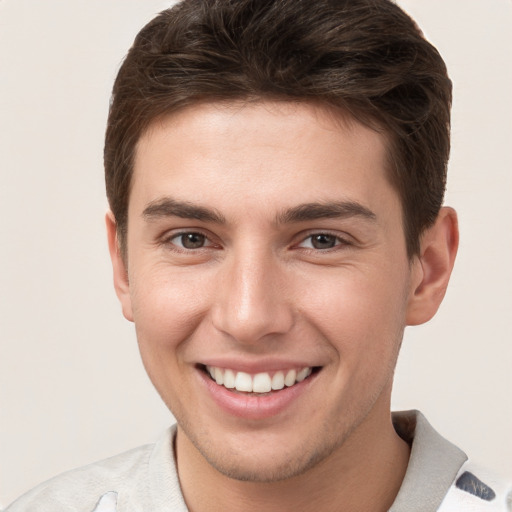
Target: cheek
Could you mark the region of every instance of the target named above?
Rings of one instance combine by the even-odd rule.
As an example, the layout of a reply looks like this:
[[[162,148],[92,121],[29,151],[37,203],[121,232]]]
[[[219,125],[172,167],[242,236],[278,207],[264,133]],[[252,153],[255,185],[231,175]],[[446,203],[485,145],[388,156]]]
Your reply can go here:
[[[140,345],[149,345],[153,348],[159,350],[178,346],[189,338],[196,328],[208,307],[209,301],[209,292],[205,284],[209,281],[202,278],[198,272],[170,272],[164,268],[156,266],[147,272],[141,271],[131,283],[131,290],[133,313]]]
[[[201,289],[201,281],[186,275],[172,275],[167,271],[154,269],[150,272],[141,272],[131,282],[132,304],[138,344],[142,360],[148,376],[166,404],[176,415],[183,397],[188,397],[189,391],[183,377],[190,370],[184,362],[184,355],[189,342],[205,315],[209,295],[205,289]]]
[[[356,269],[343,269],[325,278],[317,278],[307,286],[309,292],[303,295],[302,308],[309,320],[338,351],[341,359],[346,360],[372,357],[373,358],[389,357],[390,352],[395,353],[400,342],[405,322],[406,300],[406,290],[403,274],[362,272]]]

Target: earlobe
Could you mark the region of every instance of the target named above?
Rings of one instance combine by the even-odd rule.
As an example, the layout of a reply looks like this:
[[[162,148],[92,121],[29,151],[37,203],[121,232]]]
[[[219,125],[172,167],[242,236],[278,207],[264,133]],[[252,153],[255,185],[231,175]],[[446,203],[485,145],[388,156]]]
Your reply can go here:
[[[451,208],[443,207],[440,211],[435,224],[423,234],[420,243],[420,253],[414,263],[417,271],[412,273],[418,278],[412,284],[411,296],[409,301],[407,313],[407,325],[416,325],[424,323],[431,319],[437,311],[444,297],[453,267],[458,246],[459,236],[456,211]]]
[[[113,213],[109,210],[105,217],[108,241],[110,255],[113,268],[113,277],[115,290],[122,307],[123,314],[128,321],[133,321],[133,316],[131,304],[131,299],[128,275],[125,260],[121,252],[117,230],[117,225]]]

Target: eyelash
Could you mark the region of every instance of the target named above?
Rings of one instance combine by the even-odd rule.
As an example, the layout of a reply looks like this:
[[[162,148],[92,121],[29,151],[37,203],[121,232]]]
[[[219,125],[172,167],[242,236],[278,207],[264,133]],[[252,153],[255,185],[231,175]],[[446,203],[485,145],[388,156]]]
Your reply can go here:
[[[199,251],[203,249],[214,248],[219,248],[220,246],[213,243],[208,235],[199,231],[189,230],[191,231],[181,231],[170,235],[163,239],[163,244],[171,246],[173,250],[187,253]],[[306,236],[302,238],[298,244],[294,244],[293,246],[307,251],[318,252],[330,252],[336,250],[341,246],[343,247],[352,246],[353,242],[345,238],[327,231],[318,231],[310,233]],[[183,244],[177,245],[175,241],[187,235],[203,237],[206,244],[196,248],[189,248],[183,247]],[[313,246],[307,247],[301,246],[309,239],[312,246],[314,237],[328,237],[334,240],[334,246],[323,248],[317,248]]]
[[[214,247],[215,245],[210,239],[210,237],[204,233],[197,231],[189,230],[191,231],[182,231],[169,235],[162,240],[165,245],[172,246],[173,250],[184,252],[191,252],[196,251],[207,248]],[[197,248],[187,248],[176,244],[176,240],[184,237],[187,235],[193,235],[203,237],[207,244]]]
[[[349,241],[348,238],[326,231],[319,231],[308,234],[306,237],[302,238],[301,242],[298,244],[299,246],[303,244],[308,240],[310,240],[310,244],[313,245],[313,239],[316,237],[327,237],[334,240],[334,246],[325,248],[305,247],[301,247],[304,249],[316,252],[328,252],[332,251],[337,250],[341,247],[345,247],[353,245],[353,242]]]

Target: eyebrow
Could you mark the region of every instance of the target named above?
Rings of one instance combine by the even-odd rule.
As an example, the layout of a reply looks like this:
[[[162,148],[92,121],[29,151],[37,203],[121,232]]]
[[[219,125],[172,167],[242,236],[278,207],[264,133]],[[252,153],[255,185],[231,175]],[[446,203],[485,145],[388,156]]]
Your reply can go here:
[[[357,202],[349,201],[334,201],[336,202],[314,203],[306,203],[286,210],[280,213],[277,217],[277,223],[291,223],[308,221],[329,218],[335,218],[339,219],[343,218],[360,217],[367,220],[376,221],[376,214],[366,207]]]
[[[295,223],[328,218],[343,218],[360,217],[367,220],[376,221],[375,213],[359,203],[351,201],[335,201],[333,202],[318,202],[301,204],[278,213],[276,217],[276,224]],[[150,202],[141,214],[148,220],[169,217],[176,217],[220,224],[226,224],[227,222],[224,216],[216,210],[198,205],[185,201],[180,201],[170,197],[166,197]]]
[[[177,217],[221,224],[225,224],[226,220],[222,214],[216,210],[197,205],[184,201],[180,201],[167,197],[150,202],[144,210],[142,216],[148,220],[166,217]]]

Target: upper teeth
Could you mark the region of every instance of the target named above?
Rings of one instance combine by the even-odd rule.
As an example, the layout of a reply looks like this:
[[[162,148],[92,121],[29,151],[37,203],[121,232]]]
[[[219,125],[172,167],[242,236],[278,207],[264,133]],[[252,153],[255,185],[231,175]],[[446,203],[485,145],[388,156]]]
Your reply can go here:
[[[312,373],[312,367],[305,367],[298,370],[294,369],[276,372],[272,375],[266,372],[264,372],[253,375],[243,372],[239,372],[229,369],[223,369],[218,367],[206,366],[207,370],[216,383],[230,389],[235,389],[243,392],[266,393],[272,390],[279,390],[293,385],[297,382],[301,382]]]

